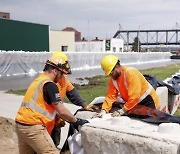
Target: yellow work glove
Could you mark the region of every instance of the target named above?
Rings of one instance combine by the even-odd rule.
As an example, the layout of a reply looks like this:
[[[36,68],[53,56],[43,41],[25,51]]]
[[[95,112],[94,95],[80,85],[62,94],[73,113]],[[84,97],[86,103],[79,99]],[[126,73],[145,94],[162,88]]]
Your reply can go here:
[[[91,118],[102,118],[104,114],[105,116],[106,112],[105,110],[101,110],[101,112],[97,114],[96,114]]]
[[[85,106],[84,109],[88,111],[94,111],[99,109],[99,107],[95,105],[91,104],[89,104]]]
[[[64,127],[65,125],[65,121],[57,114],[56,113],[55,122],[55,127]]]
[[[114,117],[119,117],[125,114],[126,113],[124,109],[119,109],[121,110],[114,111],[111,116]]]

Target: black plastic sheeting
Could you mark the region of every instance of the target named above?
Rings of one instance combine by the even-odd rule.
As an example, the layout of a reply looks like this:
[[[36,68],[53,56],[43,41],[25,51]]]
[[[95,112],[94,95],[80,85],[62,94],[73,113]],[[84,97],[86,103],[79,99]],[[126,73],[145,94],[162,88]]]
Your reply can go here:
[[[156,76],[148,75],[145,74],[144,76],[148,82],[152,85],[155,90],[156,90],[158,86],[159,87],[166,86],[168,88],[168,92],[174,95],[176,95],[180,94],[180,75],[175,76],[167,82],[169,83],[169,84],[166,83],[162,81],[158,80]],[[171,85],[169,85],[170,83]]]

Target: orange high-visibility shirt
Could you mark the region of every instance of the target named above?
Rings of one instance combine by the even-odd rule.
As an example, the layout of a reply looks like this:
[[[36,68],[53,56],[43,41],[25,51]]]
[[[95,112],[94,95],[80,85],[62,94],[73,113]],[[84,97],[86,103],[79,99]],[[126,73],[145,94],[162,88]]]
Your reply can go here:
[[[107,112],[109,112],[112,107],[112,105],[116,100],[119,92],[120,91],[121,98],[123,99],[125,103],[124,106],[125,110],[127,110],[127,111],[131,109],[137,104],[139,103],[142,96],[146,95],[146,93],[148,90],[149,86],[151,86],[146,80],[144,77],[137,69],[129,67],[121,66],[121,73],[120,77],[116,80],[117,84],[119,90],[117,90],[117,89],[113,83],[112,78],[110,78],[109,83],[108,91],[107,91],[104,103],[103,102],[102,109],[105,110]],[[160,104],[158,96],[153,88],[151,87],[152,88],[149,93],[149,94],[152,98],[154,100],[155,106],[157,109],[160,105]]]
[[[63,101],[64,96],[65,98],[66,92],[72,91],[70,90],[74,89],[74,87],[70,81],[67,76],[63,75],[61,79],[60,77],[60,79],[56,84],[60,93],[60,96]]]

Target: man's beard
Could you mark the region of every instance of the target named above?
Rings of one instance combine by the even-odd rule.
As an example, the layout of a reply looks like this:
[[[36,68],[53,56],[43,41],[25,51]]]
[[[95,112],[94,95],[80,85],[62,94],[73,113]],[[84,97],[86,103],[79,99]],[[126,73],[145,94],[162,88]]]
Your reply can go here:
[[[118,71],[114,74],[113,74],[112,78],[115,80],[119,79],[117,78],[122,74],[120,73],[122,72]]]
[[[56,75],[55,79],[54,77],[54,81],[56,84],[59,80],[59,75]]]

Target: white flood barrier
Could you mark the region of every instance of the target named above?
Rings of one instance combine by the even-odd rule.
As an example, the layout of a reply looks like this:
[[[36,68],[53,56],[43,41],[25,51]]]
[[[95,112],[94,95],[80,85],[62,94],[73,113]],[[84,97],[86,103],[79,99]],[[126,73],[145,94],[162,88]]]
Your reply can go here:
[[[87,70],[100,68],[100,62],[103,56],[109,54],[114,54],[118,56],[121,62],[121,64],[126,65],[131,65],[145,64],[152,65],[155,63],[164,61],[165,62],[170,61],[170,59],[171,53],[165,52],[154,52],[140,53],[130,52],[126,53],[102,52],[92,52],[94,53],[88,52],[67,52],[72,70],[74,73],[74,71],[83,70]],[[26,74],[29,75],[33,75],[42,71],[44,66],[45,61],[53,54],[50,52],[35,52],[11,51],[5,52],[7,51],[1,51],[0,54],[0,76],[5,76],[22,75]]]
[[[159,125],[153,125],[124,116],[120,117],[99,119],[95,119],[90,123],[83,126],[81,130],[82,140],[83,145],[85,154],[143,154],[180,154],[180,125],[175,123],[164,123]]]

